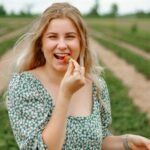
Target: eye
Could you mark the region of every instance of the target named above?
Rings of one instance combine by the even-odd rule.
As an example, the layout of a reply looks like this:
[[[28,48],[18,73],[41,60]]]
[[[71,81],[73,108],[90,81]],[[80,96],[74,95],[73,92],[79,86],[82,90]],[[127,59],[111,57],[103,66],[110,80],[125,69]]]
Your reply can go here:
[[[74,39],[76,37],[73,35],[69,35],[65,38],[70,39]]]
[[[54,35],[50,35],[50,36],[47,37],[51,39],[56,39],[58,37]]]

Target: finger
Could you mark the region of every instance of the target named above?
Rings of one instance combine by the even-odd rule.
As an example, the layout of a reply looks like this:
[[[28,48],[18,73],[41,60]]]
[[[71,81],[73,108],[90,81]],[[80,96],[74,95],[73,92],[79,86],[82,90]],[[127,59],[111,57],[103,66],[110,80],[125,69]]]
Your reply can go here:
[[[81,70],[79,69],[74,69],[73,72],[74,75],[77,75],[81,76]]]
[[[83,67],[81,67],[81,75],[84,76],[85,76],[85,68]]]
[[[73,65],[74,65],[74,69],[78,69],[76,70],[80,69],[80,65],[77,63],[78,62],[72,59]]]
[[[148,138],[146,142],[145,145],[146,143],[146,148],[149,150],[150,150],[150,140]]]
[[[82,81],[85,85],[86,82],[85,73],[85,67],[81,67],[81,73]]]
[[[150,142],[148,145],[148,150],[150,150]]]
[[[68,75],[72,74],[74,67],[72,60],[70,60],[69,63],[68,68],[66,72],[66,75]]]

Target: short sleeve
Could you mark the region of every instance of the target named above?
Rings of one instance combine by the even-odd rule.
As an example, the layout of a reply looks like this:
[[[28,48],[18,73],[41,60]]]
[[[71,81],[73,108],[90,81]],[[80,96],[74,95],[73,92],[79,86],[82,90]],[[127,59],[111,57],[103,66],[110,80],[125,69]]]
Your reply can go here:
[[[108,90],[107,85],[104,79],[102,77],[100,80],[101,94],[101,98],[100,102],[102,107],[100,107],[100,112],[102,124],[102,130],[103,138],[104,138],[109,135],[111,135],[111,131],[110,133],[109,128],[112,122],[111,111],[110,99]]]
[[[46,121],[47,114],[47,110],[43,101],[35,87],[33,82],[25,77],[25,76],[18,74],[14,74],[11,81],[10,82],[7,92],[7,105],[9,117],[12,129],[18,145],[21,150],[46,150],[47,148],[45,144],[43,142],[42,135],[42,131],[44,128]]]

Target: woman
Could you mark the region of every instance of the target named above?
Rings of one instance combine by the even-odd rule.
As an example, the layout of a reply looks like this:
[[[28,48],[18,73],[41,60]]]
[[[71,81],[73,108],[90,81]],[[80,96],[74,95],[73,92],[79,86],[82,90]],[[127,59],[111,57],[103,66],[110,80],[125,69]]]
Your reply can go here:
[[[99,149],[108,150],[150,150],[150,140],[140,136],[134,135],[125,135],[117,136],[111,135],[108,128],[111,123],[111,118],[109,97],[107,87],[105,81],[99,75],[94,67],[95,65],[92,53],[89,49],[88,43],[87,32],[79,11],[74,7],[67,3],[55,3],[44,11],[40,18],[30,33],[26,34],[21,41],[17,43],[16,48],[22,48],[26,52],[21,55],[17,64],[18,73],[14,74],[8,88],[8,110],[12,128],[20,149],[27,150],[31,149],[34,150],[38,149],[43,150],[47,149],[52,150],[101,150]],[[71,57],[69,62],[64,61],[64,57]]]

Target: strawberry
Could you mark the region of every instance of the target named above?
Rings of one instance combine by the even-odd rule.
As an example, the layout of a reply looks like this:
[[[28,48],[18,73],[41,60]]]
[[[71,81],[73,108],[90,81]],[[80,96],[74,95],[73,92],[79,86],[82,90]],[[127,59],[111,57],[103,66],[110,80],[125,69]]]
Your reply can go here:
[[[69,60],[72,58],[69,56],[65,56],[63,60],[64,60],[65,63],[69,63]]]

